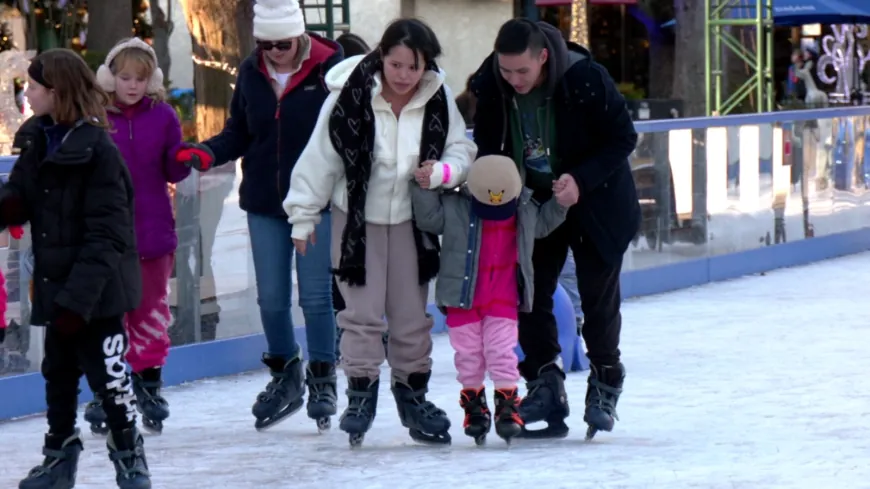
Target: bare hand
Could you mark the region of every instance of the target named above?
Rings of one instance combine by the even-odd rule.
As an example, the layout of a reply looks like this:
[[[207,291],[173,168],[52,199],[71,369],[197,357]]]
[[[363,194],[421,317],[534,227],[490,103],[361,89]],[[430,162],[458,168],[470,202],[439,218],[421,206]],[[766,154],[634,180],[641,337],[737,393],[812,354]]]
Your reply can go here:
[[[432,160],[429,160],[421,164],[422,166],[415,170],[414,173],[415,180],[421,188],[426,189],[430,188],[430,178],[433,172],[433,166],[436,162]]]
[[[580,194],[580,191],[574,178],[569,174],[563,174],[554,184],[555,197],[560,205],[564,207],[570,207],[578,202]],[[555,191],[556,187],[560,190]]]
[[[292,239],[295,248],[297,253],[304,256],[306,254],[307,244],[309,241],[313,247],[316,243],[316,234],[312,233],[309,237],[307,241],[299,239]]]

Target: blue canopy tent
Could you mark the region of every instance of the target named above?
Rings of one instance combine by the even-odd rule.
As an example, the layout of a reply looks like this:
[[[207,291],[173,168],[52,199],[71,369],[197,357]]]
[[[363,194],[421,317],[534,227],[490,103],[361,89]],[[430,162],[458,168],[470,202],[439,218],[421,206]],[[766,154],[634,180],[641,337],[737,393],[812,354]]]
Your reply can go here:
[[[773,7],[773,15],[774,25],[783,26],[798,26],[806,24],[859,24],[870,23],[870,1],[848,0],[774,0]]]
[[[870,24],[870,0],[774,0],[772,9],[774,25],[781,26],[799,26],[807,24]],[[744,0],[728,10],[728,15],[734,18],[743,18],[750,19],[755,17],[755,0]],[[676,20],[673,19],[659,26],[663,28],[676,26]],[[762,16],[766,18],[770,15],[765,11]]]

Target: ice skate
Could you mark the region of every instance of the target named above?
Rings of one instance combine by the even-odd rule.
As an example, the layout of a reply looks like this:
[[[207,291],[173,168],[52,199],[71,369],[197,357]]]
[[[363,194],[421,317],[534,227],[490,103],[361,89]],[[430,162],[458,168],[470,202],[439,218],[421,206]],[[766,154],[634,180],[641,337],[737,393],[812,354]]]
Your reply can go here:
[[[372,380],[365,377],[353,377],[348,379],[348,387],[346,391],[348,398],[348,406],[340,418],[340,429],[349,434],[349,443],[352,449],[361,446],[367,433],[371,427],[376,415],[378,397],[379,379]]]
[[[309,394],[307,402],[307,411],[308,417],[315,420],[319,431],[322,432],[331,429],[331,417],[337,413],[337,394],[335,365],[325,362],[309,362],[306,371],[306,383]]]
[[[516,387],[508,389],[497,389],[494,396],[495,412],[495,430],[497,435],[510,445],[513,438],[518,437],[522,432],[524,424],[519,414],[518,409],[521,401]]]
[[[480,446],[485,444],[487,435],[491,427],[491,413],[487,405],[485,389],[482,387],[478,389],[463,389],[460,394],[460,405],[463,409],[465,413],[463,427],[466,435],[474,439],[476,445]]]
[[[104,436],[108,434],[109,429],[106,423],[107,418],[102,406],[102,398],[96,395],[95,395],[93,400],[87,403],[84,413],[84,420],[89,423],[92,434],[99,436]]]
[[[598,431],[612,432],[615,421],[619,419],[616,410],[617,403],[622,392],[622,388],[625,376],[625,369],[621,363],[611,366],[600,366],[590,365],[590,372],[587,383],[586,405],[584,419],[588,426],[586,437],[587,441],[592,440]]]
[[[170,413],[168,403],[159,392],[162,385],[160,368],[153,368],[132,374],[133,388],[137,401],[137,410],[141,413],[143,428],[150,433],[162,434],[163,428],[163,421],[169,417]]]
[[[109,458],[114,465],[116,472],[116,483],[120,489],[151,489],[152,486],[147,461],[145,454],[142,436],[135,427],[118,432],[110,432],[107,441],[107,447],[109,451]]]
[[[78,463],[83,446],[79,430],[75,430],[74,434],[66,438],[50,434],[46,434],[43,452],[45,458],[42,464],[32,469],[27,476],[19,484],[19,489],[71,489],[75,487]]]
[[[518,438],[534,439],[549,438],[563,438],[568,435],[569,429],[564,420],[570,413],[567,396],[564,385],[565,374],[559,365],[554,362],[541,367],[537,372],[529,372],[520,363],[520,368],[527,381],[527,394],[520,404],[519,413],[524,425]],[[548,427],[538,430],[529,430],[528,424],[545,421]]]
[[[408,382],[404,383],[394,379],[392,390],[397,406],[398,413],[403,426],[409,429],[409,433],[412,439],[425,444],[446,445],[452,443],[449,431],[451,424],[445,412],[426,399],[431,372],[413,373],[409,375]]]
[[[288,361],[267,354],[263,356],[263,363],[269,368],[272,379],[267,385],[264,391],[259,394],[255,403],[252,408],[252,414],[256,418],[255,427],[259,432],[272,427],[294,414],[303,406],[304,402],[305,387],[303,383],[302,360],[300,352],[296,357]]]

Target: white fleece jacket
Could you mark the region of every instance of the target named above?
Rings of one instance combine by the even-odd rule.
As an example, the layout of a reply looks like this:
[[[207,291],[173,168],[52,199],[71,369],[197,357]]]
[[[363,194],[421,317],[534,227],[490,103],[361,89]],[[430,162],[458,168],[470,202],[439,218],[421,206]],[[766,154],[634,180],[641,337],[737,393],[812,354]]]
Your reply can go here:
[[[409,186],[418,163],[425,105],[444,83],[445,74],[428,71],[423,77],[416,93],[397,119],[386,101],[381,96],[381,75],[375,75],[375,84],[372,90],[372,106],[375,117],[375,159],[369,182],[365,210],[366,221],[373,224],[390,225],[406,222],[412,219],[412,207]],[[363,56],[347,58],[335,66],[327,73],[325,80],[331,92],[323,105],[310,140],[297,161],[292,172],[289,191],[282,205],[292,225],[292,239],[307,240],[320,220],[320,213],[331,200],[332,205],[347,213],[347,184],[342,159],[333,147],[328,134],[330,116],[344,83]],[[466,135],[466,126],[449,89],[445,86],[449,109],[449,128],[445,149],[430,178],[432,188],[442,187],[451,188],[464,182],[470,165],[475,159],[477,147]],[[445,167],[449,167],[449,180],[443,184]]]

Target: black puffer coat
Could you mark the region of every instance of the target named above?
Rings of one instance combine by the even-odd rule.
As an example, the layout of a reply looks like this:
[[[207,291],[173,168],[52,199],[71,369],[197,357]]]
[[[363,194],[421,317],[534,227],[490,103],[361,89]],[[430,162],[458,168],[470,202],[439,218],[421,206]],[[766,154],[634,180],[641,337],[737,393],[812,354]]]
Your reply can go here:
[[[21,152],[7,183],[0,191],[0,224],[7,226],[30,222],[35,262],[32,323],[49,325],[58,306],[80,315],[85,321],[122,315],[138,306],[141,296],[141,279],[133,216],[133,191],[130,174],[118,150],[105,130],[82,120],[67,132],[56,149],[49,151],[49,139],[44,128],[51,122],[31,117],[16,133],[14,145]]]

